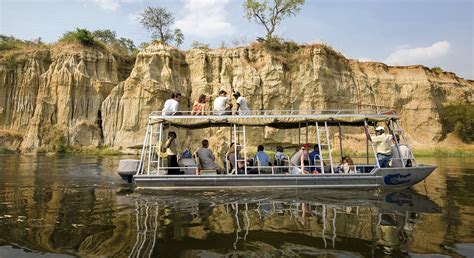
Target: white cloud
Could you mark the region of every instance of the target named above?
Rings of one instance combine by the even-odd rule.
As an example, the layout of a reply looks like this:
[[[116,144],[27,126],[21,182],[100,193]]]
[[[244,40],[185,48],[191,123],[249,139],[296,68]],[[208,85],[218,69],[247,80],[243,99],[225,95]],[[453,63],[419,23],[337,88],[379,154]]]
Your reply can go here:
[[[235,27],[226,20],[227,13],[226,6],[229,2],[229,0],[184,0],[184,12],[185,16],[182,18],[177,20],[175,24],[176,28],[180,28],[184,34],[210,39],[222,36],[232,36],[236,31]]]
[[[81,0],[82,2],[91,3],[97,6],[102,9],[107,10],[114,11],[118,9],[123,3],[131,3],[141,1],[139,0]]]
[[[134,12],[136,13],[132,13],[128,14],[128,22],[131,24],[139,24],[140,22],[138,20],[139,15],[140,17],[141,12]]]
[[[385,61],[387,64],[396,65],[405,65],[418,64],[438,58],[445,56],[449,52],[450,48],[450,43],[446,41],[440,41],[442,42],[437,42],[430,46],[429,47],[411,48],[405,45],[398,48],[396,51],[389,55]]]

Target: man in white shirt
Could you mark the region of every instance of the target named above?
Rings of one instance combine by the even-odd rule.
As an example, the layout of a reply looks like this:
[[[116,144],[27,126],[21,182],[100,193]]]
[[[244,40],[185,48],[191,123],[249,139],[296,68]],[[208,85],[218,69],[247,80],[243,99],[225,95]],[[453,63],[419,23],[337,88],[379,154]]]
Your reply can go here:
[[[410,151],[407,145],[403,144],[400,143],[399,135],[395,135],[396,138],[398,143],[399,148],[398,151],[395,142],[395,140],[391,147],[392,151],[392,156],[391,167],[402,167],[402,159],[405,164],[405,167],[410,167],[411,165],[411,160],[410,155],[411,157]]]
[[[239,115],[250,115],[251,113],[249,108],[248,107],[246,98],[242,97],[240,93],[240,92],[236,91],[233,95],[236,99],[237,105],[237,111]]]
[[[172,93],[171,98],[165,101],[164,106],[162,111],[162,115],[168,116],[169,115],[175,115],[179,114],[178,110],[179,102],[180,102],[182,97],[181,94],[182,93]]]
[[[377,136],[370,136],[370,135],[366,130],[366,134],[367,132],[369,138],[375,146],[377,154],[377,157],[380,167],[384,168],[388,166],[392,156],[391,145],[392,136],[387,134],[385,134],[385,128],[381,126],[379,126],[375,129],[376,135]]]
[[[214,115],[226,115],[231,114],[232,103],[231,105],[230,100],[227,96],[227,92],[223,90],[222,89],[219,93],[219,96],[215,99],[213,103],[213,107]]]

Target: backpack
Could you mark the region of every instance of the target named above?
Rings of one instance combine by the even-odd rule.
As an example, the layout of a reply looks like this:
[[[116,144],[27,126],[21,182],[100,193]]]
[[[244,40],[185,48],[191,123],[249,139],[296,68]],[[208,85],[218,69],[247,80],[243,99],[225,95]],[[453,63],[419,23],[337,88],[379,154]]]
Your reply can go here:
[[[189,149],[185,149],[183,153],[182,154],[182,158],[188,159],[192,158],[192,154],[190,150]]]

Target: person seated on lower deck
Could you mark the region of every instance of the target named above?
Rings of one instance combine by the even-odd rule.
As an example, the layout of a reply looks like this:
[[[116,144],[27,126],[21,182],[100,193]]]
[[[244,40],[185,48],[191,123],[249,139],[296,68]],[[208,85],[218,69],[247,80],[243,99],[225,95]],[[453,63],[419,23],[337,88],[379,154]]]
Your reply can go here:
[[[316,174],[321,172],[320,163],[321,165],[321,157],[319,151],[319,146],[317,143],[315,146],[314,144],[313,151],[309,154],[309,158],[310,170],[311,172]]]
[[[270,169],[267,167],[272,165],[269,157],[264,151],[264,147],[263,145],[259,145],[257,148],[257,152],[253,159],[254,166],[257,166],[257,168],[252,169],[252,173],[255,169],[257,173],[260,172],[260,173],[264,172],[268,172]]]
[[[198,167],[203,170],[215,170],[217,173],[222,174],[224,170],[218,166],[215,162],[215,157],[212,152],[209,148],[209,143],[207,139],[202,140],[202,147],[200,148],[196,151],[196,155],[199,160]]]
[[[227,159],[230,163],[230,167],[231,173],[236,170],[236,174],[241,174],[245,173],[245,161],[242,161],[242,158],[240,153],[241,149],[241,147],[238,143],[236,147],[234,147],[234,143],[231,143],[229,151],[227,155]]]
[[[356,173],[355,166],[353,160],[348,156],[343,156],[341,160],[341,164],[339,165],[338,170],[341,173]]]
[[[309,144],[304,144],[299,151],[295,153],[292,157],[290,161],[292,166],[291,169],[290,173],[293,174],[308,174],[305,170],[305,163],[309,165],[308,158],[308,152]]]
[[[275,162],[273,163],[277,166],[276,171],[282,173],[284,170],[282,167],[284,166],[285,162],[289,162],[288,161],[287,155],[284,154],[284,150],[282,146],[277,146],[276,149],[275,158]]]
[[[400,143],[400,140],[399,135],[395,135],[395,137],[398,143],[399,148],[398,151],[395,142],[394,138],[392,146],[391,144],[392,159],[390,163],[391,168],[392,167],[403,167],[402,164],[402,159],[405,164],[405,167],[410,167],[412,166],[412,162],[410,157],[411,155],[410,151],[407,145],[403,144]]]

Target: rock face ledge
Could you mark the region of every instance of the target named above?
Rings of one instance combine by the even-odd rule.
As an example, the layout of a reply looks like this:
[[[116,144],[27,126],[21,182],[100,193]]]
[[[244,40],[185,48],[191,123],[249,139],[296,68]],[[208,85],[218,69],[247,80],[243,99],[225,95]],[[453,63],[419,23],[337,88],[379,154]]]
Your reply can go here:
[[[186,96],[180,105],[181,109],[188,110],[195,99],[201,94],[215,97],[220,89],[240,91],[248,100],[251,109],[374,109],[393,109],[399,113],[403,127],[415,147],[433,147],[440,143],[446,136],[439,118],[439,113],[443,105],[452,101],[466,101],[473,104],[474,82],[462,79],[451,73],[436,73],[423,66],[393,67],[380,63],[349,60],[326,46],[320,45],[303,46],[293,53],[274,53],[257,46],[228,49],[193,49],[185,52],[159,44],[152,44],[137,56],[133,69],[116,56],[105,51],[80,48],[55,48],[22,54],[23,61],[12,65],[0,60],[0,144],[10,148],[18,148],[25,152],[56,149],[60,146],[83,146],[92,147],[105,146],[123,149],[142,144],[148,114],[152,111],[160,109],[171,92],[179,91]],[[250,144],[295,144],[298,131],[281,131],[269,128],[250,129]],[[181,142],[192,142],[191,147],[196,147],[203,137],[210,138],[214,146],[224,146],[229,143],[227,129],[204,129],[197,131],[179,131]],[[310,141],[314,141],[314,135],[310,131]]]

